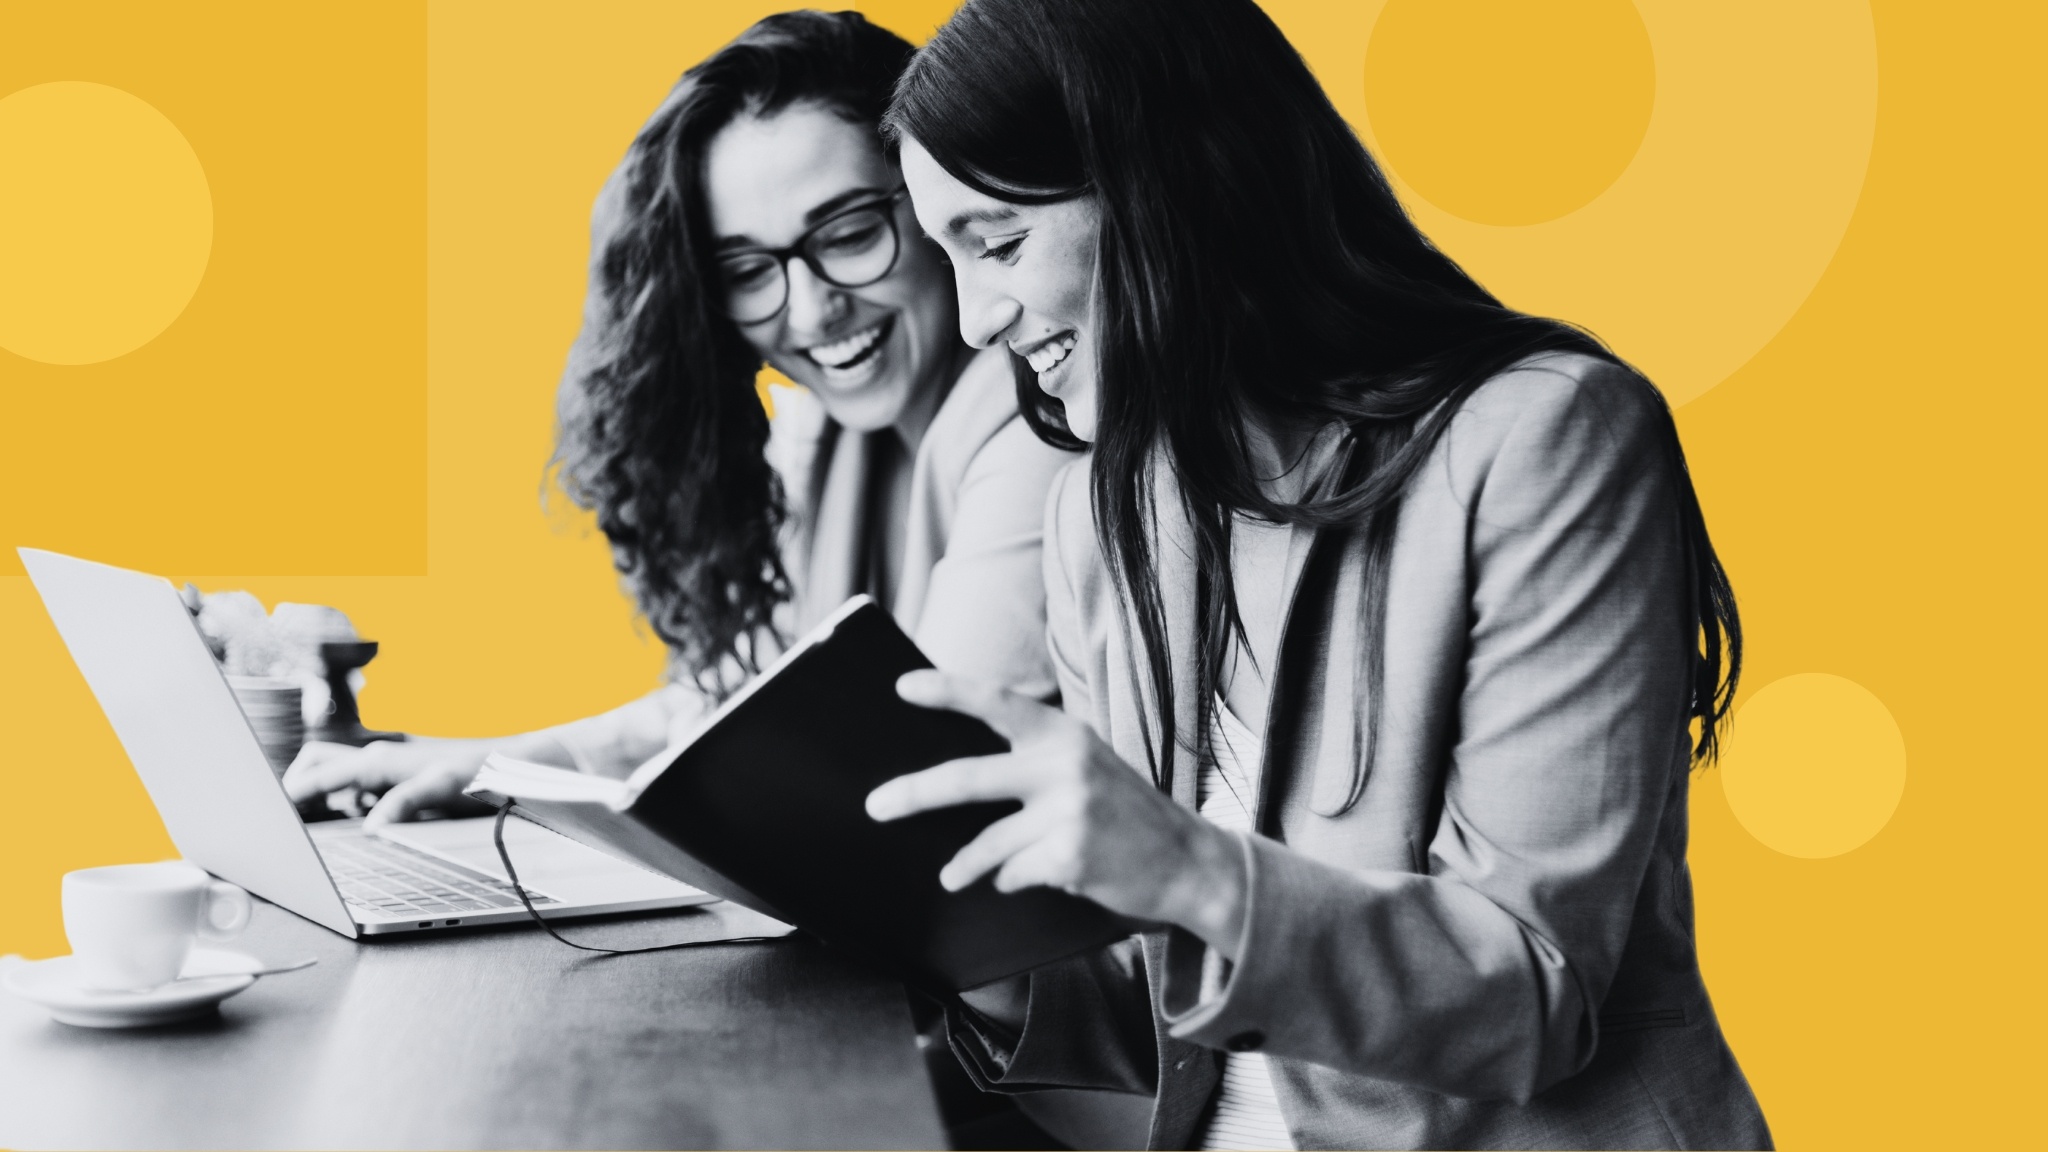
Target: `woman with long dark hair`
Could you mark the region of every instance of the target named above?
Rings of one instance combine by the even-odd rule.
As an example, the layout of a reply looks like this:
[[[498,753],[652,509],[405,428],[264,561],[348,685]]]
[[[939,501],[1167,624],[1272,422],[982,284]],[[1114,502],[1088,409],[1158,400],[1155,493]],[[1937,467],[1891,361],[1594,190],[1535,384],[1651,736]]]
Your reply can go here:
[[[1715,1019],[1695,958],[1686,856],[1688,767],[1712,760],[1740,667],[1740,631],[1731,589],[1711,546],[1668,408],[1654,388],[1583,331],[1507,308],[1422,237],[1293,48],[1250,0],[970,0],[912,62],[887,120],[921,224],[953,257],[964,336],[1025,359],[1043,393],[1026,411],[1049,441],[1093,445],[1053,490],[1046,548],[1049,629],[1066,713],[942,672],[905,677],[905,698],[982,716],[1012,741],[1010,754],[951,763],[883,785],[868,802],[882,820],[965,801],[1022,801],[947,864],[943,884],[1056,885],[1163,928],[1132,945],[1076,958],[965,996],[949,1022],[955,1051],[983,1086],[1014,1092],[1055,1085],[1151,1093],[1154,1147],[1759,1146],[1770,1134]]]
[[[920,233],[876,128],[912,46],[855,14],[800,11],[767,17],[684,75],[638,135],[596,202],[586,314],[559,391],[556,461],[564,490],[594,514],[649,625],[672,650],[670,685],[602,716],[504,739],[375,744],[360,750],[311,745],[285,778],[297,799],[359,788],[384,793],[372,820],[404,819],[425,808],[460,809],[460,791],[489,750],[607,774],[629,772],[751,675],[787,642],[857,592],[873,593],[939,665],[1043,697],[1055,690],[1044,644],[1039,532],[1047,487],[1071,454],[1041,443],[1017,413],[1016,382],[1006,352],[977,352],[960,342],[953,286],[942,254]],[[808,390],[778,389],[772,422],[754,386],[764,360]]]

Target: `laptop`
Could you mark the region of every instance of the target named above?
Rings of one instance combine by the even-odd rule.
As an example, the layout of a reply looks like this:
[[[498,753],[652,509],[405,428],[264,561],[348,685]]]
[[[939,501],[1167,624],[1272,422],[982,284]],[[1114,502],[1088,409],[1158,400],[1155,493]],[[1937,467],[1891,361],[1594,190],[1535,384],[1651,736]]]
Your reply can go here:
[[[454,929],[524,920],[529,915],[505,877],[492,837],[493,818],[435,821],[365,830],[360,820],[302,823],[197,626],[169,580],[41,550],[19,548],[18,553],[60,634],[114,729],[181,854],[212,873],[316,923],[352,938]],[[687,907],[716,900],[710,894],[611,857],[523,820],[505,821],[506,849],[538,914],[549,919]]]

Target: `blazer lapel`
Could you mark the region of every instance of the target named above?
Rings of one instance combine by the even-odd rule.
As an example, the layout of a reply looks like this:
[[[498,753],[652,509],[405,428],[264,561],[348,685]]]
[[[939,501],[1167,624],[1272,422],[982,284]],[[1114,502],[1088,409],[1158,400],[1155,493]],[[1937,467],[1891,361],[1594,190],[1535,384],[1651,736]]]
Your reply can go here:
[[[1175,744],[1172,779],[1167,782],[1172,798],[1192,810],[1196,805],[1199,765],[1196,759],[1198,712],[1196,599],[1197,575],[1193,530],[1169,468],[1162,461],[1153,468],[1153,533],[1156,588],[1164,616],[1173,707]],[[1152,688],[1151,664],[1146,658],[1134,607],[1126,605],[1119,617],[1133,682],[1128,686],[1143,733],[1143,743],[1155,780],[1163,754],[1158,694]]]
[[[1280,659],[1271,685],[1255,826],[1265,835],[1281,838],[1278,805],[1268,803],[1298,764],[1317,764],[1313,805],[1319,813],[1341,809],[1351,788],[1350,757],[1359,753],[1364,685],[1349,654],[1358,653],[1362,627],[1353,609],[1362,602],[1362,579],[1353,555],[1354,535],[1346,530],[1299,525],[1292,529],[1283,581],[1293,589],[1282,631]],[[1196,601],[1197,572],[1193,530],[1168,472],[1162,468],[1156,476],[1156,572],[1170,649],[1177,742],[1172,794],[1177,801],[1194,808],[1200,766],[1196,760],[1199,697]],[[1149,692],[1150,673],[1141,655],[1135,613],[1127,612],[1122,622],[1133,682],[1129,687],[1146,728],[1147,747],[1158,746],[1157,694]],[[1276,729],[1274,718],[1292,718]]]

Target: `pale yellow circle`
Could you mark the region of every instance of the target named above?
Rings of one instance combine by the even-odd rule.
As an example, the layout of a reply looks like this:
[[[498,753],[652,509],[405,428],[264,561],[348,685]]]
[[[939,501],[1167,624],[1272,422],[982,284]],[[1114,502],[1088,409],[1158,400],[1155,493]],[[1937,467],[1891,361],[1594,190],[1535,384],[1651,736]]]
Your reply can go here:
[[[1777,679],[1753,695],[1738,711],[1729,730],[1719,771],[1728,803],[1741,825],[1765,845],[1791,856],[1809,858],[1835,857],[1861,846],[1881,831],[1894,814],[1903,793],[1907,768],[1904,742],[1893,717],[1877,697],[1851,680],[1829,674],[1807,673]]]
[[[1511,307],[1584,324],[1649,375],[1673,403],[1684,403],[1729,377],[1773,338],[1800,307],[1833,258],[1860,196],[1874,130],[1878,89],[1875,32],[1867,0],[1719,0],[1710,4],[1642,0],[1636,5],[1654,51],[1656,93],[1648,127],[1627,170],[1584,206],[1544,223],[1515,226],[1475,223],[1433,204],[1391,164],[1390,179],[1426,234]],[[1376,153],[1382,148],[1363,98],[1369,31],[1345,40],[1296,39],[1325,86]],[[1314,16],[1316,23],[1370,30],[1389,0],[1359,0],[1341,18]],[[1274,0],[1293,13],[1307,26],[1313,6]]]
[[[31,360],[71,366],[108,360],[134,350],[158,336],[182,313],[205,273],[213,235],[213,206],[204,170],[182,132],[150,104],[114,87],[66,80],[22,89],[0,100],[0,347]]]
[[[1654,103],[1656,67],[1648,34],[1631,0],[1582,0],[1566,5],[1530,4],[1523,0],[1390,0],[1373,26],[1365,61],[1365,100],[1384,162],[1433,205],[1469,221],[1498,225],[1527,225],[1554,219],[1590,203],[1627,169],[1645,136]]]

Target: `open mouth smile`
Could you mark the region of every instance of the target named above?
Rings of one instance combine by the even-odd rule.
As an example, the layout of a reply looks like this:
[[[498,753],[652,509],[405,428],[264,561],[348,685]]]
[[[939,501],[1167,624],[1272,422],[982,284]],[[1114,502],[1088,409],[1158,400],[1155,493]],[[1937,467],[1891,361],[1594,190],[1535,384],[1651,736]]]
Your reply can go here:
[[[1071,329],[1024,348],[1013,347],[1012,351],[1025,359],[1031,368],[1040,378],[1041,387],[1045,382],[1045,378],[1066,359],[1076,345],[1079,335]]]
[[[850,373],[874,359],[880,351],[893,328],[894,320],[892,315],[873,325],[831,342],[803,349],[802,353],[830,374]]]

